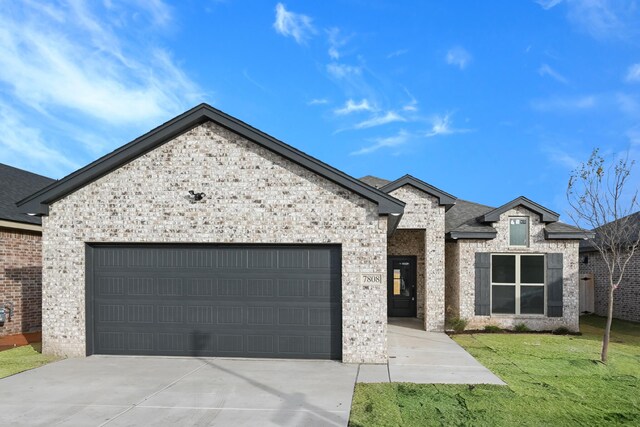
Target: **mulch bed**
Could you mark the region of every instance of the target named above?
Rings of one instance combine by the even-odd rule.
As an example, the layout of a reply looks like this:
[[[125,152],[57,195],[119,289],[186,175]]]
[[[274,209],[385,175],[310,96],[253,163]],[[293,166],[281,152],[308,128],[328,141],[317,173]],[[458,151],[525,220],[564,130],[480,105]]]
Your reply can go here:
[[[17,347],[28,345],[32,343],[36,343],[41,341],[41,332],[36,332],[4,336],[0,337],[0,351],[6,350]]]

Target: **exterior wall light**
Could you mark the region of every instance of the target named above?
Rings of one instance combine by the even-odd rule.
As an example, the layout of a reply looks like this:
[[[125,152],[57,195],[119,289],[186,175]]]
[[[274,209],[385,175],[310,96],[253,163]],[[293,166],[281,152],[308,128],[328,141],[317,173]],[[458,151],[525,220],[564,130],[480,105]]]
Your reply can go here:
[[[206,196],[206,194],[202,192],[198,193],[197,193],[190,189],[189,194],[192,201],[197,202],[203,200]]]

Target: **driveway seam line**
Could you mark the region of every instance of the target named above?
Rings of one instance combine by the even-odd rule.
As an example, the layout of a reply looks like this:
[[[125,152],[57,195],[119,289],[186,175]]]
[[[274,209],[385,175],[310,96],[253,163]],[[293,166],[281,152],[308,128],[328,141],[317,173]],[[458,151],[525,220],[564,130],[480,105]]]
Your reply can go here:
[[[149,399],[166,390],[181,380],[194,373],[205,366],[205,363],[201,362],[202,364],[196,368],[185,374],[172,382],[161,389],[145,397],[141,400],[118,414],[112,418],[99,425],[99,427],[102,427],[110,423],[121,416],[125,414],[136,407],[140,405]]]

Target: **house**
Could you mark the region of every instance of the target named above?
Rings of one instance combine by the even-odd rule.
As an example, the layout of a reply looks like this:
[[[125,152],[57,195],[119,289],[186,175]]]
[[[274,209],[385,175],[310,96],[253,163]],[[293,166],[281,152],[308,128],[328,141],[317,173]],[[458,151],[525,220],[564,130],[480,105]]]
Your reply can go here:
[[[53,182],[51,179],[0,163],[0,310],[4,310],[4,316],[0,315],[0,336],[10,335],[40,330],[41,323],[41,219],[36,216],[29,216],[23,213],[16,207],[15,202]]]
[[[589,281],[593,288],[589,290],[594,293],[592,298],[595,315],[607,316],[608,304],[608,289],[609,283],[607,267],[602,257],[596,248],[588,240],[580,243],[580,261],[579,268],[581,280]],[[619,319],[640,322],[640,253],[636,251],[627,265],[623,279],[620,285],[614,292],[613,317]],[[631,224],[629,236],[630,242],[640,233],[640,211],[622,219],[630,220]],[[600,229],[594,229],[597,240]]]
[[[535,328],[549,329],[562,325],[574,330],[578,328],[577,288],[579,231],[558,222],[558,215],[522,197],[496,209],[457,200],[454,196],[408,175],[391,182],[370,177],[358,180],[206,104],[202,104],[19,202],[20,210],[43,217],[43,351],[64,356],[107,354],[184,355],[338,359],[348,363],[381,363],[387,361],[387,316],[419,317],[429,331],[443,331],[446,304],[477,325],[492,323],[506,325],[523,320]]]

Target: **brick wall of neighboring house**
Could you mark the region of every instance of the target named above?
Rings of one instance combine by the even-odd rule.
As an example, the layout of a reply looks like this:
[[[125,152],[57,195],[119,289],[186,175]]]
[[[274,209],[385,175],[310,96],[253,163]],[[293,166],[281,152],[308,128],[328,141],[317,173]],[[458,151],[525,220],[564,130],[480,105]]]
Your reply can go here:
[[[206,122],[158,147],[52,204],[48,216],[43,219],[43,349],[46,353],[70,356],[84,356],[86,352],[85,307],[85,242],[124,242],[318,244],[340,244],[342,256],[342,300],[343,362],[381,363],[387,360],[386,328],[387,323],[386,281],[378,285],[361,283],[361,273],[385,273],[387,260],[387,218],[379,215],[377,206],[372,202],[212,122]],[[204,191],[207,197],[200,203],[190,203],[188,190]]]
[[[533,330],[551,330],[562,326],[574,331],[579,330],[579,294],[578,271],[578,252],[579,244],[577,240],[546,240],[544,236],[544,224],[540,222],[538,215],[522,207],[517,207],[502,214],[499,221],[493,224],[497,232],[496,238],[488,240],[467,240],[461,239],[452,244],[458,245],[457,256],[447,256],[448,271],[456,271],[455,263],[457,263],[458,277],[448,282],[452,286],[458,282],[459,302],[459,316],[470,320],[467,329],[478,329],[490,324],[510,329],[519,323],[524,323]],[[552,317],[529,315],[507,315],[475,316],[475,256],[476,252],[501,253],[527,253],[536,254],[563,253],[563,317]],[[509,216],[529,216],[530,232],[530,242],[527,248],[515,248],[509,247]],[[447,255],[453,255],[457,252],[450,248]]]
[[[424,323],[426,331],[444,331],[445,311],[445,261],[444,246],[445,224],[445,207],[439,205],[438,199],[410,185],[405,185],[389,193],[392,196],[406,203],[405,212],[398,226],[398,231],[405,229],[418,230],[424,230],[424,250],[419,251],[424,255],[424,271],[418,274],[424,274]]]
[[[10,320],[0,326],[0,336],[40,330],[41,324],[41,299],[42,277],[41,238],[40,233],[6,228],[0,228],[0,305],[9,302],[13,304],[13,313]]]
[[[614,292],[614,317],[619,319],[640,322],[640,252],[636,252],[632,257],[626,269],[625,274],[620,286]],[[580,263],[580,275],[588,273],[592,273],[594,277],[595,301],[595,313],[601,316],[607,316],[608,294],[608,287],[609,281],[607,268],[601,256],[598,252],[581,253],[581,259],[588,255],[588,264]]]

